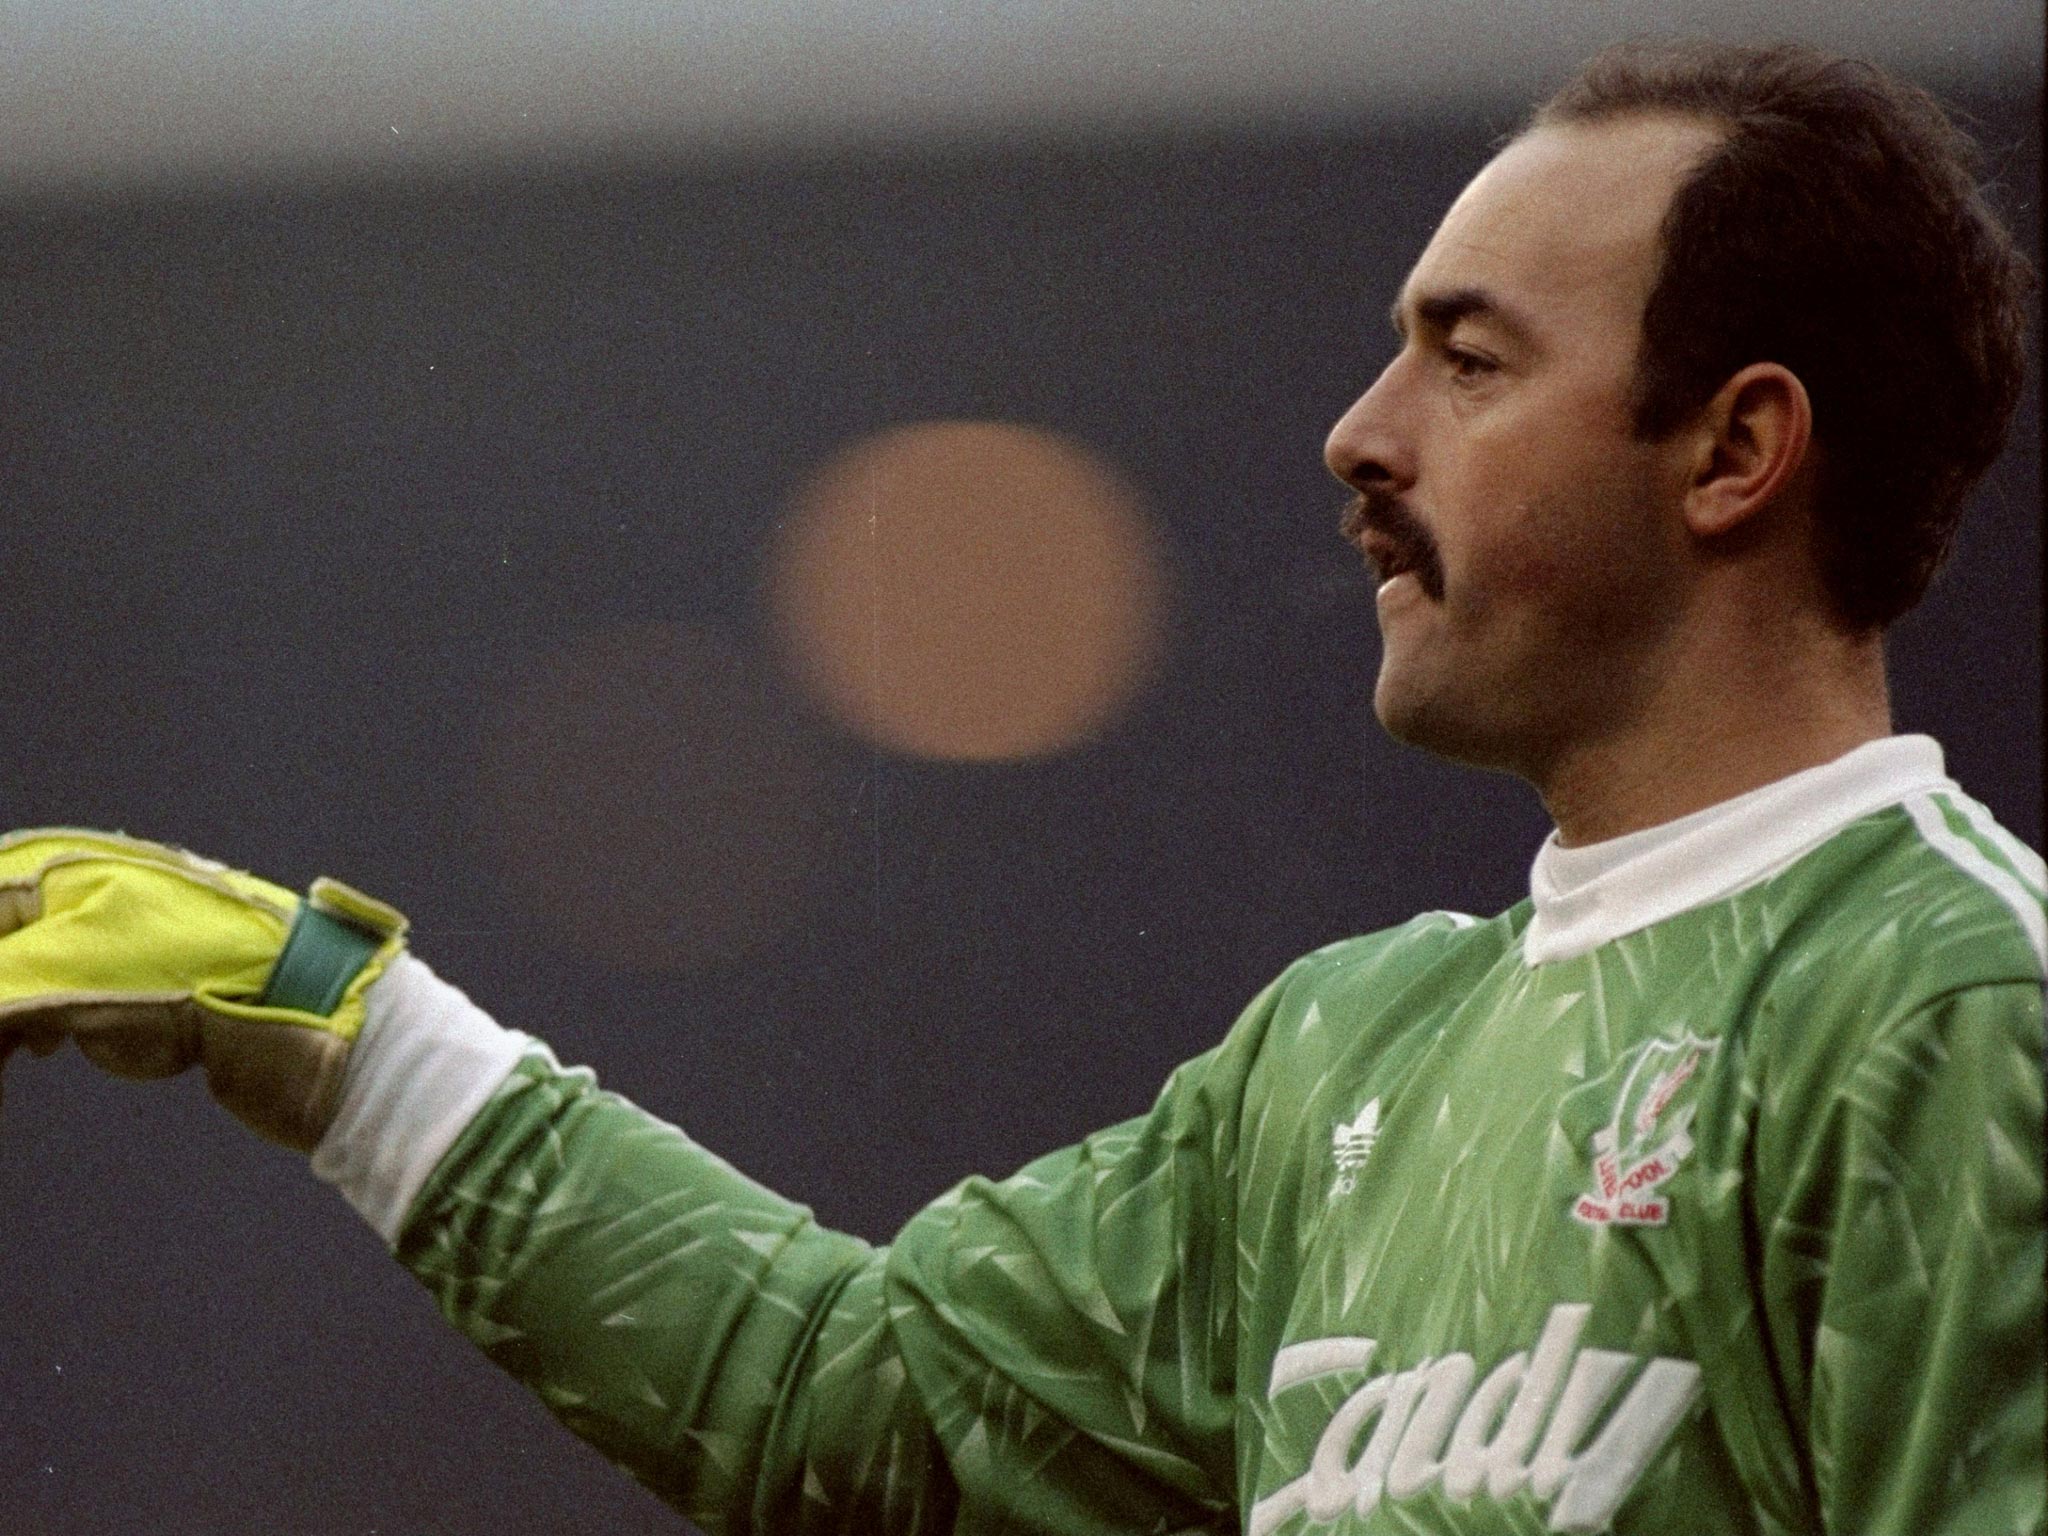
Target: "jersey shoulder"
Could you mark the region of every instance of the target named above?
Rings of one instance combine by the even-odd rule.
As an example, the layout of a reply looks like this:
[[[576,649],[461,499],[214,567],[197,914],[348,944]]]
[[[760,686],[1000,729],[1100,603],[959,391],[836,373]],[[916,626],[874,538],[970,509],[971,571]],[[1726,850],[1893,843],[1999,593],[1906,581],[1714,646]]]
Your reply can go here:
[[[1781,982],[1806,972],[1830,989],[1890,999],[1886,1013],[1969,987],[2041,981],[2048,972],[2048,929],[2041,858],[1974,801],[1955,789],[1924,792],[1857,821],[1755,893],[1762,908],[1775,908],[1780,928]]]
[[[1485,955],[1490,962],[1511,946],[1527,920],[1529,903],[1525,900],[1493,919],[1447,910],[1425,911],[1394,927],[1334,941],[1304,955],[1285,972],[1281,981],[1301,985],[1325,982],[1338,976],[1364,972],[1383,982],[1405,972],[1430,970],[1452,955]]]
[[[1382,1010],[1391,999],[1420,990],[1434,993],[1466,974],[1476,980],[1514,948],[1529,917],[1527,900],[1493,918],[1480,918],[1453,911],[1426,911],[1394,927],[1334,942],[1302,956],[1272,983],[1272,1005],[1277,1017],[1299,1017],[1313,1007],[1324,1011],[1369,999],[1372,1012]]]

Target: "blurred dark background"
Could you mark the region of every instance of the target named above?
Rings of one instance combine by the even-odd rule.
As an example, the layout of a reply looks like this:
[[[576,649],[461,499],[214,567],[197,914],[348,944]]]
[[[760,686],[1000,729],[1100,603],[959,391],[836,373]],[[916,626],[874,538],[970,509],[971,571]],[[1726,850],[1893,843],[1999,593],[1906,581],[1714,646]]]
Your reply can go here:
[[[9,598],[0,683],[0,820],[109,826],[179,842],[294,885],[333,872],[405,907],[421,954],[490,1009],[838,1224],[875,1240],[967,1172],[998,1172],[1144,1107],[1172,1065],[1212,1043],[1259,985],[1306,949],[1437,906],[1489,913],[1517,900],[1546,821],[1527,789],[1394,747],[1369,717],[1377,643],[1368,581],[1334,526],[1344,498],[1318,462],[1324,431],[1390,354],[1385,307],[1444,207],[1517,115],[1505,100],[1272,124],[1204,122],[836,141],[290,176],[19,186],[0,200],[0,564]],[[114,1085],[69,1054],[10,1067],[0,1110],[0,1532],[608,1532],[682,1528],[473,1354],[331,1191],[211,1109],[199,1084]],[[872,746],[805,690],[766,594],[771,556],[806,485],[847,446],[902,423],[970,418],[1043,428],[1121,476],[1149,520],[1165,600],[1153,658],[1108,720],[1077,743],[1011,762],[944,762]],[[2040,477],[2037,385],[2008,452],[1976,496],[1953,566],[1893,643],[1898,724],[1942,739],[1954,774],[2029,843],[2040,845]],[[2039,88],[2024,75],[1945,82],[1990,148],[2001,199],[2038,259]]]

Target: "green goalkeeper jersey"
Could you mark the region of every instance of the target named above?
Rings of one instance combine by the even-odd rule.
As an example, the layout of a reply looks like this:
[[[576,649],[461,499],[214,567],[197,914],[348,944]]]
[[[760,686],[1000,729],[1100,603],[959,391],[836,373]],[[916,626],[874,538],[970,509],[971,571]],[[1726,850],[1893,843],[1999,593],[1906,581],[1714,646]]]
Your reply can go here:
[[[2043,1526],[2043,922],[2040,862],[1941,776],[1933,743],[1898,738],[1612,849],[1545,850],[1532,899],[1489,921],[1441,913],[1312,953],[1266,988],[1216,1048],[1175,1072],[1150,1112],[996,1181],[971,1178],[922,1211],[885,1249],[834,1233],[645,1113],[530,1047],[410,1198],[395,1249],[462,1329],[572,1427],[707,1530],[776,1533],[1456,1533],[2033,1533]]]

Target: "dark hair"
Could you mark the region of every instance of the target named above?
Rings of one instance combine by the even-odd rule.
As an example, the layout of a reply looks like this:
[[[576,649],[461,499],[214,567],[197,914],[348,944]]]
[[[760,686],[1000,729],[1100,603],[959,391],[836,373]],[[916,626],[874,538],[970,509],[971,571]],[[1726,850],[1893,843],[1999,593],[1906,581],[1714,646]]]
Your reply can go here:
[[[1597,122],[1635,114],[1678,113],[1723,124],[1727,135],[1682,182],[1663,221],[1663,263],[1646,308],[1635,388],[1637,434],[1660,439],[1695,414],[1736,371],[1756,361],[1780,362],[1800,378],[1812,402],[1821,457],[1815,513],[1818,563],[1840,623],[1860,632],[1885,625],[1917,603],[1952,544],[1964,495],[2000,451],[2022,386],[2032,269],[1978,188],[1978,148],[1930,95],[1867,64],[1792,45],[1752,48],[1703,43],[1633,43],[1604,50],[1533,114],[1528,126]]]

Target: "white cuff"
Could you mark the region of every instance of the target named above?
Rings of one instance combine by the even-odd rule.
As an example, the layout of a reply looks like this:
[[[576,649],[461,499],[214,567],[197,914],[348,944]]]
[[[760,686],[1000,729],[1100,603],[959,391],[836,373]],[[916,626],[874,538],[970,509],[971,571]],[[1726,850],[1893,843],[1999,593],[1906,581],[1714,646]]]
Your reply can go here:
[[[412,1203],[433,1170],[526,1052],[544,1048],[531,1037],[502,1027],[416,957],[403,952],[366,992],[367,1021],[350,1052],[337,1115],[310,1159],[314,1175],[335,1186],[390,1246],[394,1244]]]

